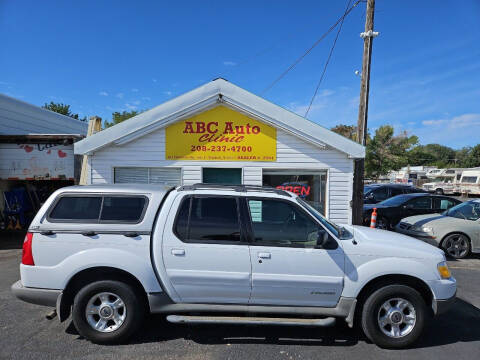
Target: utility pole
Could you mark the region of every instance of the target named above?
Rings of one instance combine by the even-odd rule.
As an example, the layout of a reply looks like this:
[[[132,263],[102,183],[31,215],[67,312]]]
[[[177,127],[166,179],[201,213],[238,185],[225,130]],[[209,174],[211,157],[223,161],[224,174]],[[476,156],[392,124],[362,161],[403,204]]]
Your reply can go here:
[[[359,113],[357,127],[357,142],[365,146],[367,137],[367,123],[368,109],[369,87],[371,59],[373,38],[377,36],[378,32],[373,32],[374,20],[374,12],[375,0],[367,0],[365,31],[359,35],[364,39],[364,44],[362,68],[360,94]],[[354,225],[362,225],[363,199],[363,193],[364,163],[364,159],[356,159],[354,169],[353,199],[352,200],[352,221]]]

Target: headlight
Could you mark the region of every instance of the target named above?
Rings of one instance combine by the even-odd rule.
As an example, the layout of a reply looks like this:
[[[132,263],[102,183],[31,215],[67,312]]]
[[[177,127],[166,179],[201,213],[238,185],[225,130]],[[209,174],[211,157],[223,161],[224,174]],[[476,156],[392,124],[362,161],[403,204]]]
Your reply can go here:
[[[416,225],[413,225],[411,229],[412,231],[421,232],[432,234],[434,233],[434,231],[432,227],[428,227]]]
[[[451,277],[451,273],[446,262],[447,261],[442,261],[437,265],[437,269],[439,274],[442,279],[448,279]]]

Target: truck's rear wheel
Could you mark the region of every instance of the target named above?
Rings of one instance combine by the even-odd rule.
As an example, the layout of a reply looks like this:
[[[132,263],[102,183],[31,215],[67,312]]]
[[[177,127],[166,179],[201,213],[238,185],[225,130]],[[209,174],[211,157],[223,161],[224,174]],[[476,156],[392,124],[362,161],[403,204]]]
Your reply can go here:
[[[119,281],[104,280],[92,283],[82,288],[75,296],[72,315],[74,324],[80,335],[93,342],[102,344],[111,343],[118,343],[126,340],[139,328],[144,318],[144,307],[134,290],[131,286]]]
[[[366,336],[373,342],[379,346],[385,348],[404,348],[410,346],[418,339],[422,332],[426,321],[426,305],[421,295],[414,289],[410,287],[402,285],[390,285],[379,289],[370,295],[364,303],[361,319],[362,328]]]

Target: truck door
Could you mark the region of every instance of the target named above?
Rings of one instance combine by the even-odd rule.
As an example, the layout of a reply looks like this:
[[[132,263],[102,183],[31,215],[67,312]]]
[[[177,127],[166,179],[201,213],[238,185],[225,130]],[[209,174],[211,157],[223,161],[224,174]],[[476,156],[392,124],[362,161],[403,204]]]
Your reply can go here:
[[[290,201],[268,198],[248,198],[248,207],[251,219],[251,225],[252,239],[250,249],[252,264],[252,292],[250,304],[284,305],[291,306],[319,306],[332,307],[336,305],[343,290],[344,274],[344,254],[342,248],[332,236],[329,240],[329,245],[322,248],[317,246],[318,234],[327,231],[299,206]]]
[[[239,199],[234,196],[189,195],[176,197],[172,209],[178,209],[169,214],[170,219],[166,222],[163,240],[163,259],[167,276],[173,288],[184,303],[225,303],[248,304],[251,291],[251,267],[249,250],[240,217],[239,206]]]

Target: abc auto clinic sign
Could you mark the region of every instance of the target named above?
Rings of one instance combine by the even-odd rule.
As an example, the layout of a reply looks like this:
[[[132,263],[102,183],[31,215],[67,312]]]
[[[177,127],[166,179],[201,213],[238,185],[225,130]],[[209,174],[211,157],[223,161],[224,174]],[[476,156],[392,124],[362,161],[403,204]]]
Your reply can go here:
[[[270,126],[224,106],[219,106],[184,120],[177,122],[167,127],[165,135],[166,141],[166,160],[196,160],[219,161],[276,161],[276,129]]]

